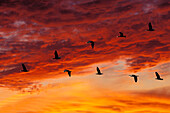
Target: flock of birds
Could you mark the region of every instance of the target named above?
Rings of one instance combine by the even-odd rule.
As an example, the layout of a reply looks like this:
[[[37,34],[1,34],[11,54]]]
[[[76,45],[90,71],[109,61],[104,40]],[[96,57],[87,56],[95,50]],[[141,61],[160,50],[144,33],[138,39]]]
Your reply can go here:
[[[54,55],[56,56],[52,59],[61,59],[61,57],[59,57],[59,56],[56,50],[55,49]],[[139,81],[138,80],[138,77],[140,76],[134,75],[130,75],[128,76],[133,77],[135,82]],[[154,78],[158,80],[163,80],[158,73],[159,72],[155,72],[157,78]],[[150,23],[148,24],[149,28],[147,31],[154,31],[153,27],[152,29],[152,24]],[[25,65],[23,64],[22,63],[23,70],[20,71],[27,72],[28,72],[28,71]],[[103,73],[102,74],[99,68],[100,67],[97,67],[97,73],[95,74],[100,75],[104,74]],[[93,50],[94,46],[94,43],[95,45],[94,41],[89,41],[86,43],[90,43]],[[70,78],[71,76],[71,71],[67,69],[65,69],[64,72],[67,72],[69,76]],[[121,35],[116,37],[125,37],[126,39],[126,37],[122,32],[119,32],[120,34]]]

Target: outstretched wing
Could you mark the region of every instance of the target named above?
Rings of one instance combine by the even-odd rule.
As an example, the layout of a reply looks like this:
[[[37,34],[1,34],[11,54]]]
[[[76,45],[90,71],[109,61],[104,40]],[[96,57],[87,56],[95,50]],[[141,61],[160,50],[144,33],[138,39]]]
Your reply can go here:
[[[54,53],[55,54],[55,58],[58,58],[58,54],[56,50]]]
[[[151,28],[152,30],[152,24],[150,23],[148,25],[150,30]]]
[[[156,72],[155,73],[158,79],[160,79],[160,75]]]
[[[68,74],[70,78],[71,76],[71,71],[68,71]]]
[[[122,35],[123,37],[123,33],[121,32],[119,32],[121,37]]]
[[[100,70],[97,66],[97,72],[100,73],[102,72]]]
[[[27,70],[25,65],[23,64],[22,63],[23,70]]]
[[[91,45],[93,49],[94,47],[94,42],[92,40]]]
[[[137,81],[137,76],[134,76],[134,79],[136,83]]]

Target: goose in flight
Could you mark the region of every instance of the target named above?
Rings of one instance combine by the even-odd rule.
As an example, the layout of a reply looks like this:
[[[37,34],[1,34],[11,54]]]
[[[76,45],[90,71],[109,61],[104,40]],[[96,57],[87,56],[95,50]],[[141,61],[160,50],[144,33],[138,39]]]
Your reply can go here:
[[[125,34],[124,36],[122,32],[119,32],[120,36],[117,37],[125,37],[126,38]]]
[[[95,74],[100,75],[104,74],[103,73],[102,74],[100,70],[97,66],[97,73]]]
[[[68,72],[69,77],[71,77],[71,71],[66,69],[65,68],[64,72]]]
[[[52,59],[60,59],[62,57],[59,57],[57,52],[56,49],[54,53],[55,57],[55,58]]]
[[[92,50],[94,47],[94,41],[89,41],[86,43],[91,43]]]
[[[27,70],[25,65],[23,63],[22,66],[23,70],[20,71],[24,72],[28,72],[28,70]]]
[[[154,29],[152,27],[151,21],[148,25],[149,28],[148,31],[154,31]]]
[[[156,72],[155,73],[157,78],[154,78],[158,80],[162,80],[164,79],[159,77],[161,76]]]
[[[130,77],[134,77],[134,81],[137,82],[138,81],[137,77],[139,76],[136,75],[129,75]]]

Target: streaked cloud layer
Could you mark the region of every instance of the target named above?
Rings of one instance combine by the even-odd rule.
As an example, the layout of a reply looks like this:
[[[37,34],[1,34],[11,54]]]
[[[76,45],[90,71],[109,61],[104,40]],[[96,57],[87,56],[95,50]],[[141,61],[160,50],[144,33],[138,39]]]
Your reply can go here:
[[[0,111],[7,113],[12,113],[10,112],[16,113],[20,112],[25,113],[94,113],[98,112],[107,113],[120,113],[124,112],[131,113],[140,113],[144,112],[149,113],[168,113],[170,109],[169,108],[170,105],[169,100],[169,92],[164,92],[167,94],[162,95],[162,92],[169,89],[169,87],[154,89],[156,90],[146,91],[133,91],[129,92],[125,91],[112,91],[105,88],[99,88],[94,85],[89,84],[92,82],[86,83],[87,82],[75,83],[74,81],[74,85],[71,81],[67,81],[66,85],[63,86],[64,82],[63,81],[61,85],[56,85],[52,87],[49,87],[43,88],[44,91],[37,93],[30,94],[26,93],[22,94],[14,94],[14,95],[7,98],[5,99],[8,101],[3,101],[0,105]],[[161,94],[162,96],[159,95]]]
[[[101,113],[119,112],[140,113],[140,112],[151,113],[158,111],[161,113],[169,113],[164,108],[169,105],[169,96],[168,88],[170,85],[168,82],[170,73],[169,69],[170,63],[170,52],[169,48],[170,44],[169,35],[169,17],[170,7],[168,0],[80,0],[5,0],[0,2],[0,74],[0,85],[2,91],[11,92],[13,102],[18,105],[15,109],[5,95],[2,99],[6,104],[0,104],[0,110],[7,110],[6,113],[11,112],[9,108],[15,113],[36,113],[43,112],[84,113],[103,112]],[[139,83],[134,84],[132,79],[128,75],[132,73],[139,74]],[[164,81],[155,81],[154,71],[158,71],[164,79]],[[104,74],[104,77],[95,77],[95,72],[98,65]],[[20,72],[22,62],[26,65],[29,71],[28,73]],[[64,69],[71,69],[73,77],[69,79],[66,73],[63,73]],[[62,59],[58,60],[53,60],[55,50],[57,50]],[[93,51],[88,43],[89,39],[95,41],[95,46]],[[151,22],[155,31],[151,32],[147,32],[149,22]],[[127,37],[125,38],[118,38],[119,32],[123,32]],[[70,90],[78,93],[64,96],[61,91],[68,94]],[[92,91],[91,86],[95,86],[93,95],[86,93]],[[83,92],[81,88],[83,84],[88,84],[88,88],[83,89]],[[168,92],[159,100],[159,95],[165,94],[162,92]],[[37,108],[32,106],[36,100]],[[28,106],[33,110],[31,111],[26,110]],[[63,90],[59,89],[56,85],[64,88]],[[157,106],[155,110],[151,109],[155,105]],[[124,92],[119,96],[118,91]],[[94,103],[99,100],[99,105]],[[67,84],[70,80],[73,84]],[[68,103],[63,100],[69,99]],[[108,97],[103,96],[107,93]],[[104,106],[103,103],[109,103]],[[137,96],[140,100],[136,100]],[[82,99],[82,103],[78,102]],[[69,106],[64,108],[61,106]],[[102,91],[99,94],[98,90]],[[144,99],[139,98],[144,96]],[[56,95],[58,91],[60,94]],[[52,95],[50,98],[48,95]],[[55,99],[60,101],[54,101]],[[76,102],[74,104],[74,98]],[[43,102],[44,104],[40,107]],[[23,104],[25,102],[29,103]],[[62,111],[64,109],[67,111]]]

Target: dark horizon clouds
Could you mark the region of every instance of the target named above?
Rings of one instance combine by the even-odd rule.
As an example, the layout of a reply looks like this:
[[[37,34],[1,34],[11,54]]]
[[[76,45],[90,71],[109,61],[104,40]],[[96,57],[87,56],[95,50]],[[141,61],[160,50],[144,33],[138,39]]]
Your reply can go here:
[[[32,83],[32,81],[63,76],[63,70],[67,68],[78,73],[81,70],[87,66],[96,63],[117,60],[125,56],[128,69],[125,71],[133,72],[137,72],[143,69],[155,66],[160,63],[169,62],[169,48],[170,44],[169,35],[169,19],[170,5],[168,0],[111,0],[4,0],[0,2],[0,74],[0,84],[5,85],[5,87],[17,87],[22,88]],[[25,63],[30,71],[29,73],[21,73],[21,63]],[[61,57],[61,59],[56,61],[52,59],[55,51],[56,49]],[[90,46],[86,42],[90,40],[96,41],[94,50],[91,50]],[[151,32],[146,31],[149,22],[151,22],[155,31]],[[117,38],[119,32],[123,32],[127,37],[126,39],[122,38]]]

